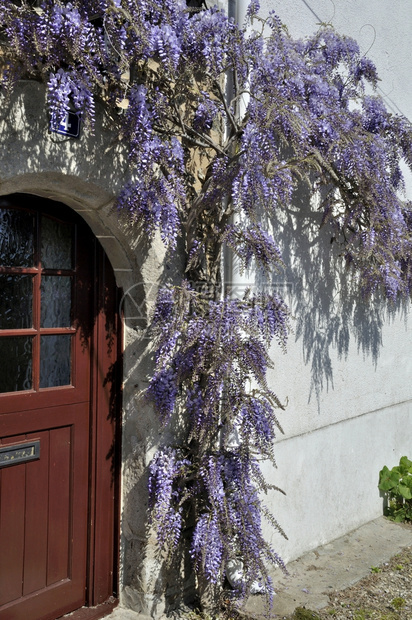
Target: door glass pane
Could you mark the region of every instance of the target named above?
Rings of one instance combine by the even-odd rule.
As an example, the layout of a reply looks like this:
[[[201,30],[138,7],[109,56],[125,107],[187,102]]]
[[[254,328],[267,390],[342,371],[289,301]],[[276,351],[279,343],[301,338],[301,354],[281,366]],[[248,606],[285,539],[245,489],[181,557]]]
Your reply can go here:
[[[41,285],[41,327],[69,327],[71,323],[71,277],[61,276],[42,276]]]
[[[20,329],[32,327],[32,307],[33,295],[32,276],[28,275],[10,275],[0,274],[0,329]]]
[[[0,339],[0,392],[11,392],[24,390],[28,390],[32,388],[32,337],[4,337]]]
[[[28,212],[11,209],[4,209],[0,208],[0,265],[4,266],[13,267],[17,266],[32,267],[34,259],[34,215]]]
[[[49,335],[41,337],[40,356],[40,388],[63,386],[71,384],[71,335]]]
[[[48,217],[42,216],[41,222],[41,255],[42,267],[45,269],[72,269],[72,249],[73,227],[71,224],[56,221]]]

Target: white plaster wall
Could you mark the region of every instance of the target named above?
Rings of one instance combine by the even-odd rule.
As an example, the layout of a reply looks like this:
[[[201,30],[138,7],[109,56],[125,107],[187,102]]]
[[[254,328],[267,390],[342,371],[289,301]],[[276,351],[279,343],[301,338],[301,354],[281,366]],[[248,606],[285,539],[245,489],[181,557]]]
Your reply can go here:
[[[266,534],[276,550],[286,562],[298,557],[304,552],[326,543],[381,515],[383,510],[383,501],[377,491],[378,473],[384,463],[396,463],[400,454],[410,454],[411,445],[410,434],[412,415],[412,406],[410,402],[360,415],[353,419],[326,426],[314,432],[303,433],[276,445],[277,471],[266,465],[264,471],[266,477],[287,491],[287,496],[272,492],[268,504],[287,535],[288,541],[267,527]]]
[[[285,412],[278,412],[285,434],[279,436],[276,447],[278,470],[264,466],[268,479],[284,489],[288,495],[274,494],[268,498],[268,505],[288,535],[290,541],[285,541],[267,526],[266,533],[286,561],[293,559],[310,549],[329,541],[382,514],[383,503],[377,488],[379,471],[385,463],[391,468],[403,454],[412,455],[412,338],[409,302],[393,310],[379,302],[368,305],[359,299],[342,271],[338,257],[333,256],[327,231],[318,232],[317,214],[310,213],[304,196],[299,196],[294,209],[285,213],[279,235],[286,263],[286,272],[276,280],[291,306],[294,329],[286,356],[273,347],[275,367],[270,373],[270,383],[280,399],[288,402]],[[301,37],[314,33],[319,22],[331,22],[338,31],[357,39],[362,52],[373,58],[380,76],[379,91],[392,111],[412,118],[412,90],[410,50],[412,45],[412,3],[407,0],[297,0],[261,0],[262,12],[274,10],[286,24],[292,36]],[[407,197],[412,198],[412,185],[409,181]]]

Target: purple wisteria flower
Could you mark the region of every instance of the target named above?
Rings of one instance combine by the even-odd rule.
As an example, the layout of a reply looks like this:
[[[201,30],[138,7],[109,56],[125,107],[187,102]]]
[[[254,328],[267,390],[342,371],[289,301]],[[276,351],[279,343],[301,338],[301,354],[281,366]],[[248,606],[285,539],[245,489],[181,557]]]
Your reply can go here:
[[[182,509],[179,503],[179,493],[177,487],[176,480],[178,482],[186,468],[190,466],[190,462],[184,459],[179,458],[177,452],[169,448],[164,448],[158,451],[150,466],[149,487],[149,499],[152,512],[152,517],[156,524],[158,542],[161,548],[170,545],[175,545],[179,542],[182,524]]]

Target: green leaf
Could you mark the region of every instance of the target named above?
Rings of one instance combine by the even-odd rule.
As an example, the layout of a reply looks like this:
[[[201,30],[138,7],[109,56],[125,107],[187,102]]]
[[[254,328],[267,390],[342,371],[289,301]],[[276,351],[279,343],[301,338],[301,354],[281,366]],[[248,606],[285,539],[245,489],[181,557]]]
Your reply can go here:
[[[405,456],[402,456],[400,460],[400,466],[405,468],[407,470],[412,474],[412,461],[410,460]]]
[[[408,473],[401,478],[400,483],[406,486],[411,489],[412,489],[412,474],[410,474]]]
[[[398,523],[405,521],[405,518],[406,516],[404,511],[401,511],[394,516],[394,520],[397,524]]]
[[[400,476],[399,472],[394,468],[390,471],[387,466],[384,466],[379,475],[379,483],[378,488],[383,491],[389,491],[395,488],[399,482]]]
[[[412,499],[412,489],[407,486],[404,484],[400,483],[398,489],[399,493],[407,500]]]

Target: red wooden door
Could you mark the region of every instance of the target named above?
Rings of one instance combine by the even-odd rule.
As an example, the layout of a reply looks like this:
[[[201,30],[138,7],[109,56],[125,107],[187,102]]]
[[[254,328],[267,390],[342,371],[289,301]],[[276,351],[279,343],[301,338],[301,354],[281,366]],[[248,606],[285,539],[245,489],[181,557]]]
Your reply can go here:
[[[0,201],[0,619],[5,620],[39,620],[54,619],[87,603],[87,580],[93,578],[90,568],[90,515],[92,511],[90,504],[93,463],[91,427],[93,420],[91,413],[91,360],[94,355],[93,340],[94,251],[89,230],[75,218],[60,217],[57,209],[31,208],[30,200]]]

